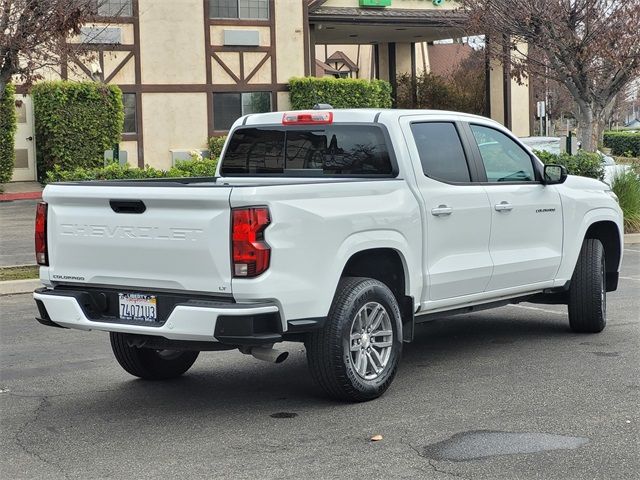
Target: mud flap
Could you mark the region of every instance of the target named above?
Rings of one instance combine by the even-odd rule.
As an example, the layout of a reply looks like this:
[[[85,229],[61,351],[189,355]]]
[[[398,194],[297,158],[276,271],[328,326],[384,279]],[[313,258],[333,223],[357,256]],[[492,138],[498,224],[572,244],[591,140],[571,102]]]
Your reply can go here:
[[[414,335],[415,322],[414,307],[414,302],[413,297],[405,296],[400,306],[401,310],[402,320],[402,339],[404,343],[409,343],[413,341]]]

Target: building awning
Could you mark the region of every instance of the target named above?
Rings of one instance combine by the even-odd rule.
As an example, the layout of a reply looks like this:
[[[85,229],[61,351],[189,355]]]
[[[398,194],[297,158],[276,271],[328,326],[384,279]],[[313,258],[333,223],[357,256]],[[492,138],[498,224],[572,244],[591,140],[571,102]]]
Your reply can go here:
[[[354,23],[369,23],[386,24],[393,23],[412,24],[416,26],[423,26],[427,25],[454,26],[461,27],[468,17],[458,10],[439,9],[405,9],[383,8],[375,9],[347,7],[327,7],[321,6],[309,12],[309,18],[311,22],[326,21],[340,21]]]
[[[467,18],[465,14],[457,10],[443,9],[415,9],[332,7],[320,5],[309,11],[309,23],[314,26],[315,43],[340,44],[398,42],[419,42],[458,37],[464,35],[463,27]]]

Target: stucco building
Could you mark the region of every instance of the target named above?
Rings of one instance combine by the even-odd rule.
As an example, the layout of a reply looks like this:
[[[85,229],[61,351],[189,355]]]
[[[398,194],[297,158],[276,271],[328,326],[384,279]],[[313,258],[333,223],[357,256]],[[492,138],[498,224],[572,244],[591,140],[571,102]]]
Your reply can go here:
[[[460,15],[454,11],[455,1],[407,0],[108,0],[100,8],[94,22],[85,26],[80,40],[90,43],[95,53],[93,60],[71,59],[56,75],[72,80],[95,80],[119,85],[123,92],[126,118],[120,150],[130,165],[169,168],[175,159],[185,157],[187,151],[206,148],[207,137],[224,133],[238,116],[247,113],[290,108],[287,81],[293,76],[316,75],[325,59],[317,52],[343,52],[353,64],[349,76],[394,80],[398,73],[416,73],[429,66],[427,42],[461,36]],[[512,82],[497,65],[490,73],[487,94],[490,99],[488,114],[511,127],[520,135],[529,133],[529,111],[528,88]],[[33,180],[35,176],[35,151],[32,108],[29,97],[21,97],[20,124],[16,142],[17,158],[14,180]],[[337,54],[329,67],[340,72],[341,58]]]

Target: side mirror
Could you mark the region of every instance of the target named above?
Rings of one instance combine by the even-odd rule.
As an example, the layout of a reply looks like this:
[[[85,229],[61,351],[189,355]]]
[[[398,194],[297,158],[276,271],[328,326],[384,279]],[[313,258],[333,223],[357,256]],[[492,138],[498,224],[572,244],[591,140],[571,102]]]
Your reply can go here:
[[[544,165],[544,184],[547,185],[561,184],[565,182],[567,178],[568,174],[566,167],[559,165]]]

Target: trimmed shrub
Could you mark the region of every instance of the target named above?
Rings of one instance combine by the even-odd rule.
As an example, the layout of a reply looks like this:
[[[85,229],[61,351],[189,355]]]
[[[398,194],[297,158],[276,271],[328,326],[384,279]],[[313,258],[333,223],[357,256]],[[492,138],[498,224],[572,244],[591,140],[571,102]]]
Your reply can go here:
[[[599,154],[590,152],[580,151],[575,155],[570,155],[565,152],[559,154],[555,154],[544,151],[534,151],[537,157],[546,164],[562,165],[566,167],[569,174],[592,178],[600,180],[604,180],[604,165]]]
[[[620,206],[624,215],[624,224],[626,233],[633,233],[640,232],[640,176],[633,170],[629,170],[618,174],[614,178],[611,185],[612,190],[618,197]]]
[[[210,158],[215,159],[219,158],[221,154],[223,147],[227,137],[226,134],[222,136],[218,136],[209,138],[208,144],[209,150],[209,154]]]
[[[611,149],[611,153],[614,155],[636,157],[640,157],[640,132],[610,131],[604,133],[604,146]]]
[[[54,165],[53,169],[47,172],[45,182],[48,183],[66,181],[107,180],[132,179],[164,178],[193,177],[213,177],[215,174],[217,160],[206,160],[193,160],[177,161],[175,166],[168,170],[162,170],[147,166],[143,169],[130,167],[129,165],[120,166],[116,163],[94,168],[77,167],[67,170],[62,169],[59,165]]]
[[[331,105],[335,108],[390,108],[392,103],[390,83],[381,80],[347,79],[303,77],[301,78],[293,78],[289,80],[291,108],[295,110],[311,109],[316,103],[326,103]]]
[[[12,84],[8,84],[0,101],[0,184],[5,183],[12,179],[15,157],[14,143],[17,124],[14,94],[15,96],[15,88]]]
[[[94,168],[104,164],[104,151],[113,148],[120,140],[124,122],[124,113],[121,91],[118,86],[89,82],[53,81],[37,83],[31,91],[33,97],[38,153],[38,171],[40,179],[57,164],[62,170],[72,170],[78,167]]]
[[[216,168],[218,161],[218,158],[213,159],[176,161],[176,165],[166,172],[168,177],[211,177],[215,176]]]
[[[377,108],[392,108],[392,88],[390,83],[386,81],[378,79],[374,79],[370,81],[374,86],[378,96],[377,104]]]

